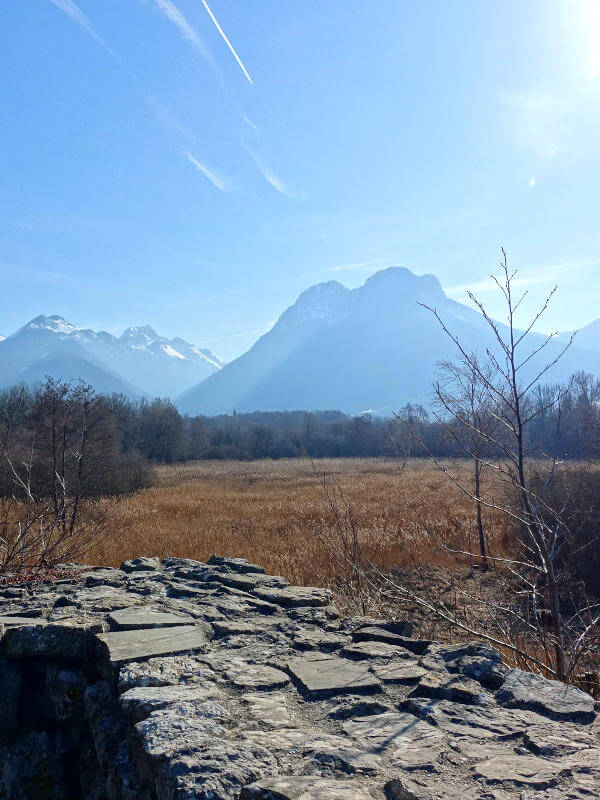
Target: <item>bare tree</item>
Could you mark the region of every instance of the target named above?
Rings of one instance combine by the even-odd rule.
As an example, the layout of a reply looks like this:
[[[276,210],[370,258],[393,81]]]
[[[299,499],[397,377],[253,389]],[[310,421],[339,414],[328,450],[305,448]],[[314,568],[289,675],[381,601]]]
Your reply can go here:
[[[483,518],[482,485],[482,476],[486,468],[485,458],[490,454],[492,441],[497,434],[498,424],[491,411],[490,392],[488,385],[493,378],[489,366],[482,366],[476,353],[471,353],[468,357],[462,356],[456,362],[448,361],[441,362],[439,366],[439,376],[434,385],[437,409],[433,413],[455,443],[462,454],[473,461],[473,486],[472,491],[476,509],[476,522],[482,568],[487,571],[489,567]],[[484,381],[479,375],[484,375]],[[404,415],[398,415],[404,420]]]
[[[74,386],[48,379],[45,385],[31,394],[25,389],[13,390],[0,398],[0,454],[1,476],[0,509],[0,572],[28,567],[38,568],[51,566],[61,560],[71,560],[82,555],[106,527],[106,512],[90,498],[98,491],[103,471],[110,470],[113,447],[111,420],[103,400],[88,386],[81,384]]]
[[[545,452],[544,443],[530,436],[539,417],[558,408],[571,387],[558,387],[541,393],[536,391],[570,346],[572,338],[557,346],[554,334],[541,336],[533,330],[550,304],[555,288],[522,327],[516,320],[528,293],[515,296],[517,272],[511,269],[503,250],[499,277],[492,277],[504,301],[506,321],[497,323],[477,296],[469,295],[488,327],[488,344],[476,355],[450,330],[437,309],[428,307],[457,349],[457,362],[445,366],[447,382],[436,384],[436,395],[445,414],[444,424],[475,464],[474,485],[466,483],[435,455],[409,424],[406,428],[453,485],[473,501],[480,515],[483,509],[504,516],[513,530],[508,550],[493,559],[495,569],[489,580],[465,584],[432,567],[430,585],[416,590],[401,576],[382,569],[353,539],[352,548],[340,549],[339,556],[349,568],[360,570],[363,583],[387,602],[415,606],[466,634],[487,641],[512,658],[515,664],[570,682],[600,643],[600,606],[571,590],[561,557],[572,541],[564,504],[551,503],[550,494],[562,462]],[[455,556],[473,558],[479,556],[468,548],[451,551]],[[481,478],[484,471],[495,490],[482,491]],[[480,541],[479,557],[488,556]],[[460,599],[464,613],[456,611]]]

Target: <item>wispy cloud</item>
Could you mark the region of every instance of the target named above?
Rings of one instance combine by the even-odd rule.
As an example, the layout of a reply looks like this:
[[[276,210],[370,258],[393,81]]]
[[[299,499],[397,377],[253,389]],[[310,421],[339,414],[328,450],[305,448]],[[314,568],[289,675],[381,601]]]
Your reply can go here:
[[[218,189],[224,192],[229,192],[233,188],[230,180],[213,169],[208,167],[203,164],[187,151],[185,151],[184,154],[188,161]]]
[[[257,153],[251,147],[246,147],[246,149],[266,181],[277,191],[281,194],[290,198],[295,198],[299,196],[289,189],[281,177],[275,173]]]
[[[211,53],[203,39],[190,24],[174,3],[170,0],[153,0],[154,4],[162,15],[178,29],[180,33],[205,60],[212,68],[216,67]]]
[[[600,258],[565,261],[561,263],[537,268],[532,270],[519,271],[513,283],[513,287],[522,288],[540,284],[551,284],[575,272],[593,268],[600,265]],[[497,285],[490,276],[483,280],[471,283],[445,287],[444,291],[449,295],[455,297],[463,296],[469,291],[476,295],[498,292]]]
[[[215,17],[206,0],[201,0],[211,19],[239,65],[251,85],[253,81],[241,60]]]
[[[65,14],[72,20],[81,27],[101,45],[117,63],[123,66],[121,59],[116,55],[112,49],[99,35],[94,28],[85,14],[73,0],[51,0],[49,1]]]

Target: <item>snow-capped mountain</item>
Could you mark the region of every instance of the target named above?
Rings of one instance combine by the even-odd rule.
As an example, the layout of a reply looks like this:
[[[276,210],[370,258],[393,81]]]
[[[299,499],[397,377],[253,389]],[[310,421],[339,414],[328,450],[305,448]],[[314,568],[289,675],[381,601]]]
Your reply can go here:
[[[217,414],[238,411],[294,409],[338,409],[352,413],[367,411],[388,414],[408,402],[428,403],[431,398],[431,386],[439,361],[456,357],[456,350],[430,311],[419,303],[436,308],[450,329],[473,350],[492,345],[485,321],[478,312],[446,297],[437,278],[431,275],[417,276],[407,269],[392,267],[376,273],[358,288],[351,291],[334,281],[314,286],[303,293],[294,304],[283,313],[273,328],[261,337],[249,351],[179,398],[180,410],[190,413]],[[600,355],[573,347],[547,379],[551,381],[564,379],[574,370],[581,369],[600,374]],[[551,355],[561,346],[553,343],[545,353]]]
[[[120,391],[133,396],[174,396],[194,385],[222,367],[222,361],[208,350],[203,350],[179,338],[171,340],[160,336],[149,326],[129,328],[118,338],[107,332],[79,328],[58,315],[40,315],[0,343],[0,386],[8,386],[18,382],[42,380],[45,374],[67,379],[82,378],[104,392]]]

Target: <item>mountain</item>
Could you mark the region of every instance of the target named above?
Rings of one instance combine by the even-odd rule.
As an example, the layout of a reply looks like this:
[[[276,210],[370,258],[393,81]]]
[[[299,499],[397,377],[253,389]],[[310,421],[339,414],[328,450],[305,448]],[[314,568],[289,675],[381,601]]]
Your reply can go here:
[[[118,338],[106,332],[78,328],[58,315],[40,315],[0,343],[0,388],[23,382],[38,382],[46,375],[67,380],[82,379],[104,393],[121,392],[131,396],[175,396],[222,367],[222,362],[208,350],[203,350],[178,338],[171,340],[160,336],[149,326],[129,328]]]
[[[588,325],[578,330],[575,335],[574,344],[577,348],[582,348],[600,353],[600,319],[597,319]],[[560,334],[560,340],[568,340],[572,332],[565,332]]]
[[[356,290],[348,290],[336,281],[320,284],[307,290],[281,316],[273,328],[259,339],[249,351],[177,399],[179,408],[191,414],[215,414],[259,410],[336,408],[351,413],[369,412],[387,414],[409,402],[428,403],[431,397],[431,385],[439,361],[456,358],[456,349],[430,311],[422,307],[419,302],[435,307],[451,331],[472,350],[493,345],[486,323],[477,311],[446,297],[437,278],[431,275],[417,276],[406,268],[392,267],[376,273]],[[548,377],[547,381],[565,379],[574,368],[600,373],[600,355],[573,347]],[[552,342],[545,352],[548,357],[556,355],[561,345]],[[530,372],[542,365],[540,357],[529,362]]]

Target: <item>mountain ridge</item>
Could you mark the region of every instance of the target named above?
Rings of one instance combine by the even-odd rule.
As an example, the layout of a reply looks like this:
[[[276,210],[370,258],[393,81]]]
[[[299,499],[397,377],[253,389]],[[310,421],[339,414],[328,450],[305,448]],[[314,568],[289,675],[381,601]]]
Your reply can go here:
[[[222,413],[281,410],[295,408],[316,409],[337,408],[348,413],[374,412],[387,415],[407,402],[430,403],[431,386],[439,362],[456,356],[455,347],[426,306],[435,307],[458,337],[471,345],[493,346],[488,326],[479,312],[446,296],[438,279],[432,275],[418,276],[405,267],[389,267],[370,276],[363,285],[350,291],[336,281],[318,284],[304,291],[294,303],[282,313],[276,324],[245,353],[177,399],[178,407],[185,413],[210,415]],[[563,379],[568,372],[582,369],[600,374],[600,354],[573,347],[548,377],[548,381]],[[550,343],[548,352],[553,354],[558,344]]]
[[[82,373],[93,377],[89,382],[105,391],[119,391],[134,397],[149,396],[175,396],[223,366],[223,362],[209,350],[204,350],[180,338],[170,339],[160,336],[150,325],[128,327],[119,338],[107,332],[77,327],[60,315],[42,315],[35,317],[11,335],[0,341],[0,385],[4,387],[17,382],[35,382],[43,379],[44,375],[71,380],[82,377]]]

